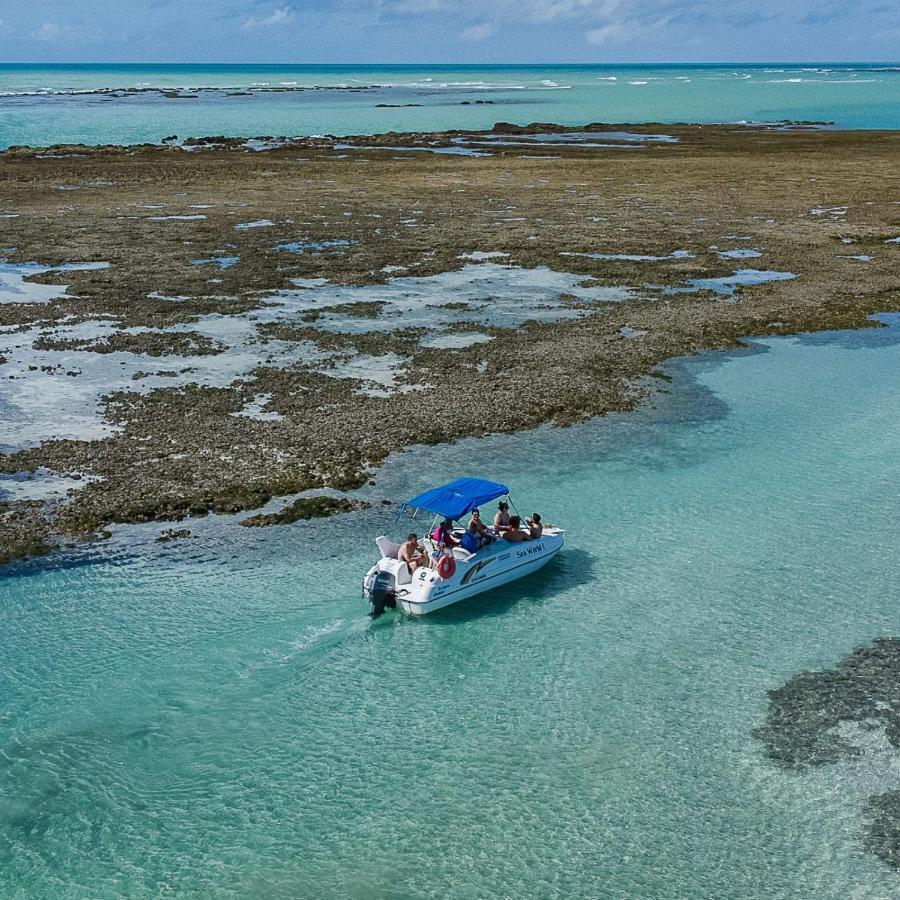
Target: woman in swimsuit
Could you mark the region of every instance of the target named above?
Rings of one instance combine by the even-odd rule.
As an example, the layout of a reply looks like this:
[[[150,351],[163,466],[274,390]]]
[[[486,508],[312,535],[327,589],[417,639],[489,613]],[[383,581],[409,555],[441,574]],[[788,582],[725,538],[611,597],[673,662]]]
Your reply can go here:
[[[510,519],[508,502],[500,501],[498,511],[495,515],[493,521],[494,526],[497,530],[502,531],[510,527]]]

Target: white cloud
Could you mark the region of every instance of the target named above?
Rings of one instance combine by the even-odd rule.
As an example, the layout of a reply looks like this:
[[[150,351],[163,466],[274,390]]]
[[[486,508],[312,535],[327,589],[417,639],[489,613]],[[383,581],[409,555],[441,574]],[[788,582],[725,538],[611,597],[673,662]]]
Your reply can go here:
[[[471,42],[477,42],[485,40],[493,35],[495,29],[493,25],[489,23],[482,23],[465,28],[460,34],[460,39]]]
[[[599,28],[593,29],[587,32],[585,36],[588,42],[595,45],[599,45],[620,40],[627,35],[627,29],[621,24],[608,24]]]
[[[32,40],[47,43],[54,43],[61,44],[65,42],[73,44],[92,44],[102,40],[105,33],[99,29],[88,27],[82,25],[74,26],[49,20],[42,23],[39,27],[31,32],[29,36]]]
[[[673,16],[667,16],[662,18],[641,21],[633,20],[614,20],[586,32],[585,36],[588,42],[595,45],[602,45],[612,43],[626,43],[640,38],[645,39],[650,36],[664,32],[673,22]]]
[[[612,15],[622,4],[622,0],[528,0],[523,7],[529,20],[536,23],[548,22],[559,19],[576,18],[584,16],[601,17]]]
[[[46,21],[37,29],[31,35],[33,39],[41,41],[54,41],[59,40],[67,36],[69,29],[59,25],[60,24],[50,21]]]
[[[296,16],[288,6],[284,6],[273,10],[268,16],[262,17],[251,17],[245,20],[241,26],[245,29],[264,28],[287,24],[295,20]]]
[[[418,14],[441,11],[445,5],[441,0],[391,0],[385,6],[389,11],[395,14]]]

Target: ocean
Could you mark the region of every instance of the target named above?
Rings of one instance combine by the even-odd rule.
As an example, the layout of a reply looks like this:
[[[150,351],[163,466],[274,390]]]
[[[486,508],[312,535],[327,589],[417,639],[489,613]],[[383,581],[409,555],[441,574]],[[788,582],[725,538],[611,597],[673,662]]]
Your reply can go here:
[[[799,670],[831,667],[857,645],[900,630],[896,576],[900,458],[900,316],[887,316],[888,328],[761,340],[737,352],[707,354],[670,364],[671,383],[639,411],[580,424],[397,453],[378,474],[370,496],[401,500],[446,477],[469,472],[509,483],[517,506],[568,528],[567,551],[530,579],[428,617],[367,619],[359,581],[373,559],[375,534],[397,532],[391,508],[261,531],[217,517],[188,523],[196,536],[169,544],[154,543],[160,525],[117,527],[109,542],[0,573],[0,894],[7,896],[439,897],[884,898],[896,895],[896,874],[863,849],[866,797],[898,786],[896,753],[876,731],[868,734],[866,756],[799,772],[775,766],[751,731],[765,719],[768,692]]]
[[[841,128],[900,129],[900,65],[835,64],[831,65],[521,66],[60,65],[0,65],[0,147],[62,143],[109,144],[156,143],[169,136],[294,136],[320,134],[342,135],[453,129],[485,129],[500,121],[526,124],[534,121],[578,125],[596,121],[622,123],[825,121]]]
[[[0,896],[45,897],[470,897],[887,898],[897,893],[897,874],[865,849],[869,797],[900,788],[897,754],[879,729],[847,731],[864,755],[801,771],[776,765],[752,732],[766,720],[768,693],[799,671],[831,668],[855,647],[900,631],[897,583],[900,461],[900,316],[888,315],[883,328],[757,340],[740,350],[671,361],[652,401],[625,416],[395,453],[364,490],[373,507],[348,516],[263,529],[239,527],[237,516],[188,520],[193,536],[159,544],[160,523],[113,527],[111,539],[0,570]],[[0,146],[160,142],[164,137],[340,134],[489,127],[495,123],[825,121],[838,128],[900,129],[900,65],[764,66],[0,66]],[[373,623],[360,596],[361,577],[374,560],[376,535],[404,531],[381,498],[399,501],[462,473],[507,482],[519,507],[568,529],[566,552],[529,579],[421,619],[389,613]]]

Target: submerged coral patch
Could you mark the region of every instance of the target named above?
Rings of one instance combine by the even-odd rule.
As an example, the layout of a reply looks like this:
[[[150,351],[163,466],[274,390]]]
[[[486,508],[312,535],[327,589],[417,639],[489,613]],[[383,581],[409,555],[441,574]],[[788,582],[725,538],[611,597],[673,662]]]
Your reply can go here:
[[[881,730],[892,750],[900,750],[900,639],[884,638],[854,650],[833,669],[797,673],[781,687],[769,692],[769,707],[765,722],[753,731],[770,759],[790,769],[799,770],[854,759],[868,752],[852,726],[864,728],[864,733]],[[866,810],[871,821],[865,841],[867,848],[893,867],[900,868],[900,790],[870,797]]]

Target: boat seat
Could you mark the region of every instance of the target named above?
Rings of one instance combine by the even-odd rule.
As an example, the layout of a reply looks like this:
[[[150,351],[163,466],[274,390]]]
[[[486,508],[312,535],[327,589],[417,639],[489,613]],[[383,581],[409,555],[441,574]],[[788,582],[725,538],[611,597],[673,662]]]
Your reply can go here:
[[[377,536],[375,541],[382,555],[382,558],[397,560],[400,545],[395,543],[385,536]]]
[[[379,567],[381,571],[390,572],[394,577],[396,585],[402,585],[409,584],[412,580],[412,576],[406,562],[384,558]]]
[[[393,568],[394,568],[395,581],[397,585],[409,584],[412,580],[412,575],[407,564],[398,560],[394,564]]]

